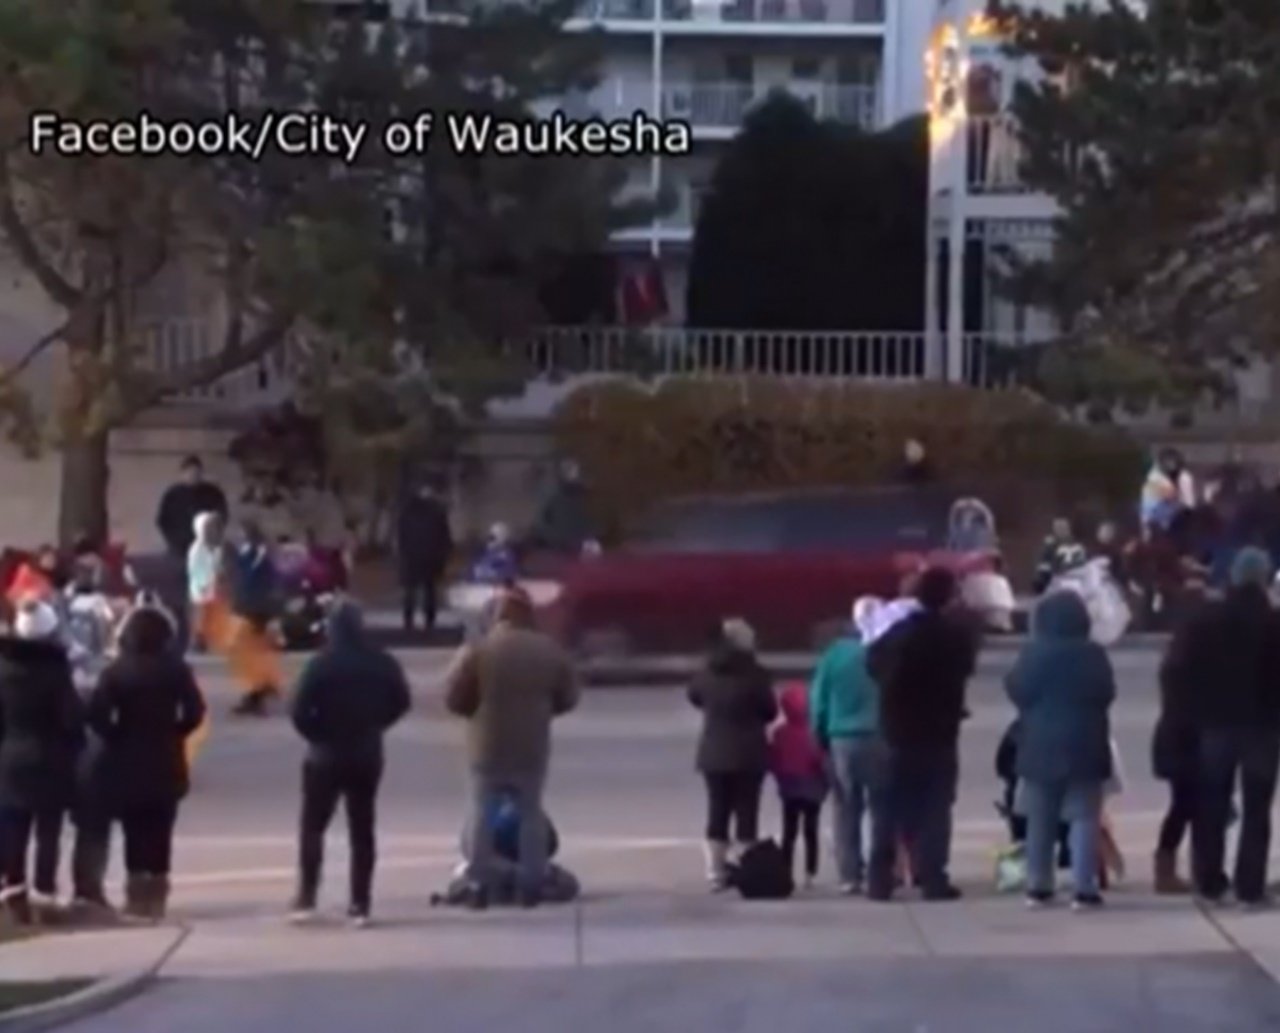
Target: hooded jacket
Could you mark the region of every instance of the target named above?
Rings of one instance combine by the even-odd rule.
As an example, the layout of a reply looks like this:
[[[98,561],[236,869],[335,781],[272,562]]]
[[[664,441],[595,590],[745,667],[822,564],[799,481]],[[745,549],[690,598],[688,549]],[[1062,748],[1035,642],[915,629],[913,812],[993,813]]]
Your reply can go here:
[[[1033,782],[1105,782],[1112,774],[1109,711],[1116,694],[1114,675],[1106,650],[1090,639],[1090,619],[1084,602],[1077,594],[1065,591],[1052,593],[1039,604],[1033,615],[1031,640],[1024,646],[1006,680],[1006,690],[1018,713],[1016,770],[1019,777]]]
[[[1246,728],[1280,730],[1280,618],[1272,608],[1266,592],[1260,585],[1247,583],[1231,588],[1223,601],[1208,604],[1175,631],[1161,668],[1162,720],[1170,722],[1176,737],[1178,728],[1211,729]]]
[[[209,529],[219,518],[216,513],[202,513],[194,520],[194,539],[187,554],[188,593],[190,602],[196,605],[203,605],[214,601],[220,590],[223,572],[223,546],[209,542]]]
[[[119,638],[119,656],[106,668],[88,702],[88,722],[102,744],[87,775],[93,795],[115,811],[176,802],[186,795],[189,785],[184,741],[204,720],[205,704],[191,670],[176,650],[174,622],[161,610],[140,605],[124,619]]]
[[[0,637],[0,805],[25,809],[64,808],[71,804],[74,794],[77,757],[84,744],[84,716],[80,698],[75,689],[66,652],[60,643],[50,640],[32,640]]]
[[[383,736],[409,711],[411,699],[407,678],[397,659],[368,640],[361,612],[354,605],[340,605],[330,617],[324,648],[306,665],[297,683],[290,712],[295,729],[308,743],[307,763],[347,767],[380,767],[384,759]]]
[[[827,789],[826,760],[811,730],[808,703],[808,687],[801,682],[788,684],[783,690],[780,699],[782,721],[774,727],[770,736],[770,769],[777,782],[780,794],[783,798],[817,802],[824,798]]]
[[[810,684],[808,704],[811,728],[818,743],[829,743],[833,740],[875,734],[879,728],[879,691],[867,668],[867,646],[854,637],[844,637],[832,644],[822,656]]]
[[[778,717],[778,705],[772,687],[770,674],[761,666],[754,655],[725,646],[719,646],[712,653],[704,670],[695,677],[688,691],[689,702],[704,713],[696,760],[698,770],[707,774],[767,773],[769,766],[768,726]]]

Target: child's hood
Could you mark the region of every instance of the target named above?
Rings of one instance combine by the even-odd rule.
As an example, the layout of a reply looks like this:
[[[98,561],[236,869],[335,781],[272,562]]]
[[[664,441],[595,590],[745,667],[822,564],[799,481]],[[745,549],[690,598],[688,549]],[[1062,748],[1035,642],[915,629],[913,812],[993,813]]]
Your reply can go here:
[[[783,717],[789,724],[807,724],[808,718],[808,686],[802,682],[792,682],[785,685],[782,690],[780,700],[780,706]]]

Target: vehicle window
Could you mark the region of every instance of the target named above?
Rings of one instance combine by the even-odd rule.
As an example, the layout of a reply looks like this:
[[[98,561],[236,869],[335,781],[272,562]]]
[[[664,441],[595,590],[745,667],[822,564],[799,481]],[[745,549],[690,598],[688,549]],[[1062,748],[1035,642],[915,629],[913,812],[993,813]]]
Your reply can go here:
[[[782,523],[786,530],[783,547],[790,550],[854,550],[877,549],[926,550],[945,548],[948,535],[948,508],[945,502],[928,497],[905,496],[836,498],[797,500],[783,504],[787,511]]]
[[[639,551],[696,553],[701,552],[735,552],[744,553],[774,551],[782,547],[782,533],[779,525],[782,515],[774,504],[691,503],[658,509],[644,529],[628,544]]]
[[[628,545],[639,552],[726,552],[731,553],[888,550],[921,551],[947,547],[950,497],[914,491],[782,498],[748,502],[689,502],[660,507]]]

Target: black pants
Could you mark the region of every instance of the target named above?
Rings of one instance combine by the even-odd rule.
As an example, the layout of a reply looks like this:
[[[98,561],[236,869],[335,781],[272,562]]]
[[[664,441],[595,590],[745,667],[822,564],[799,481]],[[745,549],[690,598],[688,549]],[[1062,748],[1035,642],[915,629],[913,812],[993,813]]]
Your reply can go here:
[[[804,844],[805,874],[810,877],[817,875],[819,860],[819,835],[821,803],[807,800],[789,799],[784,798],[782,802],[783,815],[782,847],[787,859],[789,869],[793,869],[795,847],[798,836],[803,835]]]
[[[105,883],[110,851],[111,818],[103,808],[80,805],[74,814],[75,836],[72,857],[73,896],[82,901],[101,902],[105,900]]]
[[[0,881],[7,888],[32,888],[39,893],[51,896],[57,893],[57,875],[60,857],[60,843],[65,811],[61,808],[43,808],[36,810],[27,808],[11,807],[0,812],[0,841],[2,845],[3,859]],[[27,854],[34,838],[34,885],[28,886]]]
[[[351,858],[350,881],[350,902],[353,909],[366,914],[371,906],[373,876],[376,863],[376,799],[382,775],[381,764],[344,766],[308,762],[303,764],[299,852],[299,906],[315,907],[323,863],[325,835],[340,800],[345,804]]]
[[[736,772],[732,773],[704,773],[707,795],[707,820],[705,833],[708,841],[726,843],[731,842],[730,827],[733,824],[733,840],[742,845],[755,843],[758,838],[759,814],[764,774],[759,772]]]
[[[1268,730],[1244,727],[1206,730],[1201,735],[1194,818],[1192,859],[1197,892],[1214,899],[1225,893],[1225,839],[1230,820],[1233,791],[1238,776],[1241,789],[1241,827],[1233,879],[1235,895],[1243,902],[1257,902],[1265,896],[1271,833],[1271,809],[1277,788],[1277,769],[1280,764],[1280,735]]]
[[[406,631],[413,630],[417,613],[422,612],[425,630],[430,631],[434,629],[438,615],[438,579],[433,573],[421,574],[402,573],[403,623]]]
[[[1172,855],[1178,852],[1194,818],[1196,779],[1183,777],[1169,783],[1169,805],[1160,827],[1157,848],[1159,853]]]
[[[905,842],[910,850],[913,877],[926,894],[944,891],[950,884],[949,867],[952,815],[958,784],[958,758],[954,748],[935,751],[890,752],[885,778],[872,795],[872,844],[868,876],[870,893],[886,897],[892,892],[898,843]]]
[[[130,875],[169,875],[172,868],[173,841],[178,809],[177,802],[167,801],[122,809],[118,814],[123,833],[126,872]]]

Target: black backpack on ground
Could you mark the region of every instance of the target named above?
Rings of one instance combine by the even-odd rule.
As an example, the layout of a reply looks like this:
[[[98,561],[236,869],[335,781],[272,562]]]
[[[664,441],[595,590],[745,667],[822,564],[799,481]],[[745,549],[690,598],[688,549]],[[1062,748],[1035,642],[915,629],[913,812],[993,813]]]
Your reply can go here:
[[[790,898],[795,893],[795,884],[791,868],[780,846],[772,838],[752,845],[744,851],[737,864],[730,868],[729,884],[746,900],[777,900]]]

